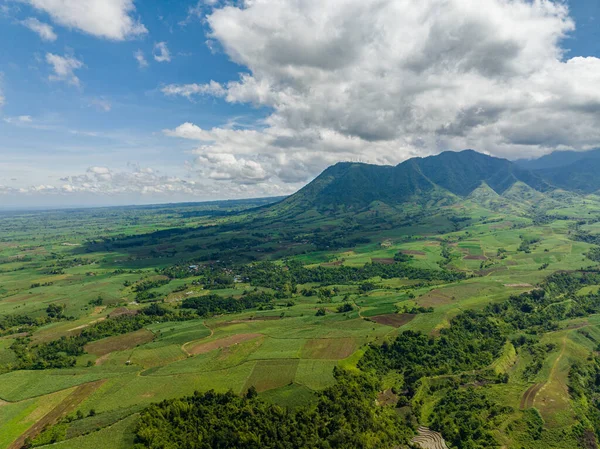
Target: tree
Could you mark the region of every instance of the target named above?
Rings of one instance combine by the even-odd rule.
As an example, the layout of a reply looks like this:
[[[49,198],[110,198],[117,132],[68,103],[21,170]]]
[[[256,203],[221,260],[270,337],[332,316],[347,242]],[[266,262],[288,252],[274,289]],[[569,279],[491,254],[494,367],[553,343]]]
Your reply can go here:
[[[341,305],[337,308],[337,312],[340,313],[350,312],[354,310],[353,306],[349,303],[343,303],[345,304]]]
[[[51,318],[60,318],[63,316],[63,312],[65,307],[64,305],[52,304],[51,304],[47,307],[46,311],[47,315]]]
[[[246,398],[248,399],[252,399],[258,396],[258,392],[254,385],[250,386],[246,393]]]

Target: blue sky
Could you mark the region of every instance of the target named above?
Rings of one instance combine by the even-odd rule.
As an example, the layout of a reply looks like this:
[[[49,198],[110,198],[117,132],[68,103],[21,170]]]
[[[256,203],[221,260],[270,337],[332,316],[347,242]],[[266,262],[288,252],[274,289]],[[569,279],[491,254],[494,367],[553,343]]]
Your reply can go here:
[[[498,20],[482,17],[472,0],[424,1],[421,7],[405,0],[377,2],[350,0],[335,2],[287,0],[269,1],[0,0],[0,180],[0,205],[6,207],[149,203],[290,194],[329,165],[343,159],[379,163],[397,163],[409,157],[470,147],[502,157],[535,157],[557,149],[584,150],[598,146],[598,87],[600,47],[600,3],[595,0],[572,0],[567,3],[518,0],[511,6],[499,0],[482,0]]]

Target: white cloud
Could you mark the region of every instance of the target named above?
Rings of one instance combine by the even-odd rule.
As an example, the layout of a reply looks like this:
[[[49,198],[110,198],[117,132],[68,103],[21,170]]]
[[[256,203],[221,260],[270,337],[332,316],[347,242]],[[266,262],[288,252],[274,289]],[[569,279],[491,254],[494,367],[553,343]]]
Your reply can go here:
[[[169,62],[171,61],[171,57],[170,52],[167,46],[166,42],[160,42],[155,44],[153,53],[154,59],[158,62]]]
[[[54,73],[49,76],[50,81],[64,81],[75,86],[80,86],[80,79],[75,75],[74,71],[80,69],[85,66],[81,61],[71,56],[62,56],[50,53],[46,53],[46,62],[52,66]]]
[[[50,15],[54,22],[67,27],[74,28],[94,36],[114,40],[122,40],[147,33],[147,29],[136,18],[132,17],[135,12],[134,0],[19,0],[31,5],[40,10],[44,11]]]
[[[22,24],[39,35],[42,40],[47,41],[54,41],[58,38],[51,25],[41,22],[36,18],[29,18],[21,22]]]
[[[217,5],[219,0],[199,0],[195,5],[188,7],[188,11],[186,19],[178,23],[181,26],[186,26],[195,19],[202,19],[204,15],[206,9]]]
[[[92,98],[90,101],[90,106],[94,107],[100,111],[105,112],[110,112],[112,108],[112,103],[104,98]]]
[[[138,49],[135,53],[134,51],[134,57],[138,63],[139,68],[144,68],[148,67],[148,63],[146,59],[142,50]]]
[[[397,163],[411,156],[436,153],[442,150],[472,148],[499,156],[516,157],[540,155],[557,148],[585,149],[600,146],[600,58],[567,58],[561,42],[575,27],[564,2],[545,0],[376,0],[341,0],[334,2],[290,0],[255,0],[215,7],[207,17],[211,31],[209,37],[236,63],[248,69],[239,79],[223,83],[170,85],[161,89],[165,95],[193,96],[211,94],[231,103],[245,103],[273,110],[258,130],[202,129],[187,123],[165,134],[203,142],[195,153],[209,161],[215,173],[232,161],[207,158],[221,153],[259,164],[272,179],[293,182],[313,176],[330,163],[343,159],[379,163]]]
[[[163,87],[161,90],[166,96],[183,96],[189,99],[195,95],[203,95],[224,96],[228,91],[218,83],[212,80],[209,84],[183,84],[185,85],[171,84]]]
[[[33,121],[32,117],[28,115],[20,115],[22,116],[12,117],[8,117],[4,118],[4,122],[11,124],[31,124]]]
[[[147,196],[166,195],[183,195],[209,198],[216,195],[230,197],[258,196],[263,194],[277,195],[290,193],[290,189],[284,189],[261,182],[263,175],[260,168],[253,161],[236,168],[232,166],[232,172],[237,170],[250,181],[246,184],[234,186],[230,189],[224,190],[220,187],[177,176],[166,175],[155,169],[133,165],[127,170],[116,170],[103,166],[93,166],[88,168],[84,174],[63,177],[55,184],[39,184],[18,188],[6,186],[0,186],[0,193],[43,194],[64,195],[75,194],[120,195],[142,194]],[[214,179],[229,179],[229,173],[214,173]],[[224,156],[224,161],[230,165],[235,163]]]

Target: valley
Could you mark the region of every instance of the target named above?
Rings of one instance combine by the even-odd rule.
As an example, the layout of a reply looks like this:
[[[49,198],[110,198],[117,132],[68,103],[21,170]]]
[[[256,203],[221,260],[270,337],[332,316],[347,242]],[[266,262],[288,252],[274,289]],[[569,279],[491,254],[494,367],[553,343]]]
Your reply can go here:
[[[201,411],[211,417],[213,400],[229,404],[228,411],[246,408],[265,419],[248,424],[238,415],[228,417],[240,427],[227,430],[238,447],[260,447],[254,438],[267,438],[269,421],[279,417],[282,429],[315,427],[320,435],[288,431],[289,447],[406,447],[415,437],[452,448],[596,448],[600,422],[598,411],[600,360],[600,195],[543,176],[542,172],[470,151],[408,161],[394,168],[346,163],[333,166],[297,193],[286,198],[139,207],[2,213],[0,220],[0,448],[40,447],[79,448],[186,447],[166,440],[174,428],[194,433],[174,415]],[[334,407],[335,397],[356,401],[352,408],[373,418],[358,432],[347,431],[361,420]],[[215,425],[201,432],[205,447],[218,447],[215,437],[226,431]]]

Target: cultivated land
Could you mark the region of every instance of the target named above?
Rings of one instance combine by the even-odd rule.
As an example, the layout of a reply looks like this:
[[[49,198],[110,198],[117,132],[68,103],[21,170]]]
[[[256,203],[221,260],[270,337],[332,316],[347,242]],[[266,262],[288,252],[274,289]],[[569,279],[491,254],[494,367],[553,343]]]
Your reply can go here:
[[[529,193],[514,187],[501,200],[487,197],[484,187],[464,200],[431,208],[416,204],[402,208],[373,203],[366,212],[333,215],[313,210],[286,222],[268,207],[257,213],[249,209],[265,203],[248,202],[5,214],[0,216],[0,314],[3,318],[0,346],[0,448],[18,448],[24,444],[65,448],[132,448],[138,414],[151,403],[210,390],[242,394],[254,386],[262,399],[291,409],[315,402],[315,393],[334,384],[334,367],[356,371],[369,346],[390,342],[406,330],[438,338],[450,326],[452,319],[467,310],[480,310],[536,288],[552,273],[598,270],[598,263],[586,255],[595,247],[594,236],[600,236],[600,197],[548,193],[533,209]],[[445,386],[449,378],[506,407],[495,418],[490,433],[501,448],[596,448],[585,399],[572,393],[570,375],[574,363],[588,363],[600,345],[600,315],[588,313],[556,321],[553,327],[528,333],[533,343],[516,347],[511,341],[522,333],[510,331],[503,350],[483,370],[425,376],[397,412],[413,415],[414,424],[437,429],[434,417],[448,391]],[[271,279],[268,270],[285,273],[284,264],[296,262],[310,269],[338,270],[370,264],[392,266],[396,264],[436,272],[464,273],[464,279],[452,280],[406,276],[379,276],[342,282],[316,281],[293,283]],[[240,309],[230,310],[224,305],[205,313],[197,309],[180,307],[192,298],[241,301],[252,296],[264,298]],[[68,348],[48,358],[33,349],[76,337],[87,338],[81,351],[71,357]],[[422,427],[416,440],[423,447],[461,447]],[[120,316],[140,324],[135,328],[85,336]],[[398,397],[405,396],[402,378],[389,373],[382,378],[381,390],[397,391]],[[146,315],[145,309],[154,304],[174,313],[194,310],[198,315],[166,319],[161,313]],[[259,273],[246,269],[256,261],[273,261]],[[579,296],[597,292],[600,285],[582,284]],[[483,371],[504,377],[502,382],[491,382]],[[30,317],[19,322],[6,321],[15,316]],[[401,253],[407,259],[395,261]]]

